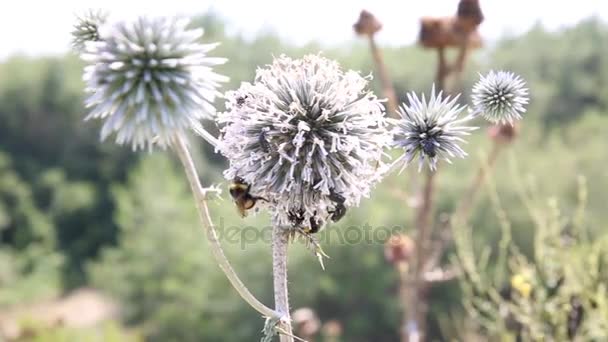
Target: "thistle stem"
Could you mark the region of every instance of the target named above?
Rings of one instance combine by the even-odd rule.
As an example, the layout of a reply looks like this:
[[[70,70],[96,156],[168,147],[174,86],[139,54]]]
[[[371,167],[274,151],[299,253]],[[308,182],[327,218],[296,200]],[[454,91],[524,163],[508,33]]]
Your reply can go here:
[[[433,225],[432,222],[432,217],[435,171],[427,170],[426,178],[422,195],[422,203],[416,218],[416,227],[417,231],[416,246],[416,255],[413,273],[413,289],[410,299],[410,316],[407,323],[408,329],[408,341],[411,342],[420,340],[424,341],[426,337],[426,316],[428,309],[428,304],[425,291],[427,285],[424,276],[426,271],[425,267],[427,260],[427,253],[429,248]]]
[[[390,115],[395,116],[397,109],[397,104],[396,95],[393,87],[387,72],[386,67],[383,60],[382,55],[375,42],[374,36],[370,34],[369,39],[370,47],[372,54],[376,67],[382,86],[384,95],[387,99],[387,108]]]
[[[173,147],[179,158],[185,170],[195,201],[200,220],[203,226],[213,255],[217,263],[239,295],[253,308],[264,316],[272,318],[280,318],[282,315],[276,312],[259,301],[248,289],[240,279],[228,261],[224,253],[220,243],[212,221],[207,203],[207,198],[206,193],[200,182],[197,171],[188,148],[184,137],[180,135],[174,142]]]
[[[277,225],[273,228],[272,239],[273,276],[275,305],[275,309],[282,317],[280,324],[282,328],[286,333],[280,335],[280,342],[294,342],[291,324],[289,304],[288,294],[287,271],[287,257],[289,238],[288,233],[283,229]]]
[[[467,191],[460,201],[454,216],[455,221],[459,224],[467,220],[472,205],[475,200],[477,193],[485,179],[486,175],[493,167],[501,150],[501,143],[495,141],[493,144],[492,149],[485,162],[480,166],[474,179]]]

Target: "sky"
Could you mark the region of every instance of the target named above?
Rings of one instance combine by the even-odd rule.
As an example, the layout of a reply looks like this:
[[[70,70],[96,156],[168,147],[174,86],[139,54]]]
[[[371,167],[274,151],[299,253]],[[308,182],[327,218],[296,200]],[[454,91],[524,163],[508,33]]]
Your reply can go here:
[[[185,16],[199,14],[212,9],[223,17],[228,23],[228,32],[252,37],[261,32],[275,31],[283,38],[297,44],[304,44],[311,41],[318,41],[326,45],[336,44],[355,39],[352,27],[361,9],[369,9],[385,26],[376,38],[381,43],[395,46],[413,43],[416,39],[419,27],[419,19],[424,16],[445,16],[455,14],[458,0],[300,0],[296,1],[282,0],[219,0],[211,1],[199,0],[143,1],[121,0],[2,0],[0,7],[0,60],[14,54],[38,55],[43,54],[61,54],[68,50],[70,37],[69,33],[74,22],[74,15],[91,8],[101,8],[109,11],[114,19],[135,17],[139,15],[176,15]],[[595,15],[608,22],[608,0],[582,0],[570,1],[548,0],[480,0],[486,20],[479,29],[485,40],[495,40],[503,36],[525,32],[540,21],[547,29],[554,30],[573,25],[582,19]]]

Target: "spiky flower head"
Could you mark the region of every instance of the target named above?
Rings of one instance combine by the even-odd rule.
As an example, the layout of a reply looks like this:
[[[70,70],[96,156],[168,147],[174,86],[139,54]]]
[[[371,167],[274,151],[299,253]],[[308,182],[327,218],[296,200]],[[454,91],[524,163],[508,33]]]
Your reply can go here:
[[[493,123],[511,123],[522,118],[521,114],[525,113],[528,102],[528,90],[525,86],[525,82],[517,75],[511,72],[501,71],[496,72],[490,71],[486,76],[480,75],[480,79],[473,88],[472,93],[472,100],[475,112],[482,115],[485,119]]]
[[[393,132],[394,136],[393,145],[404,149],[404,153],[394,164],[402,163],[404,168],[408,165],[417,157],[419,172],[426,160],[432,172],[436,170],[438,160],[443,159],[451,164],[450,158],[456,157],[463,158],[468,154],[458,145],[465,142],[463,137],[469,135],[471,131],[478,128],[464,125],[474,117],[470,115],[458,117],[465,107],[457,104],[458,96],[452,98],[448,96],[443,98],[442,93],[436,94],[434,85],[429,99],[427,102],[424,94],[419,98],[414,92],[407,94],[409,105],[403,103],[398,111],[400,118],[393,120],[394,124]]]
[[[104,26],[100,32],[101,41],[87,43],[82,58],[90,64],[85,67],[84,79],[90,96],[86,101],[86,106],[92,108],[86,119],[95,118],[105,121],[100,133],[102,140],[115,132],[117,144],[131,144],[134,150],[155,143],[165,148],[177,135],[188,129],[200,129],[200,119],[213,117],[215,109],[212,103],[217,93],[216,88],[228,78],[214,73],[212,66],[225,63],[225,59],[208,57],[207,53],[218,44],[202,44],[198,42],[203,33],[202,29],[187,29],[188,20],[173,18],[152,18],[142,17],[133,22],[118,22],[112,25]]]
[[[83,52],[85,48],[86,42],[100,41],[99,28],[106,23],[108,16],[107,12],[100,10],[92,10],[92,9],[76,17],[77,21],[74,25],[71,33],[72,37],[72,49],[77,52]]]
[[[281,56],[270,65],[258,70],[254,83],[243,83],[237,91],[227,94],[227,112],[220,114],[217,119],[222,131],[220,150],[231,163],[224,176],[229,179],[238,176],[251,186],[251,194],[268,199],[267,206],[277,223],[288,228],[304,228],[314,221],[321,228],[328,218],[336,220],[344,208],[358,205],[362,196],[367,196],[372,186],[380,179],[384,166],[382,160],[383,150],[390,142],[381,101],[367,90],[368,80],[353,71],[342,72],[338,63],[317,55],[308,55],[299,60]]]

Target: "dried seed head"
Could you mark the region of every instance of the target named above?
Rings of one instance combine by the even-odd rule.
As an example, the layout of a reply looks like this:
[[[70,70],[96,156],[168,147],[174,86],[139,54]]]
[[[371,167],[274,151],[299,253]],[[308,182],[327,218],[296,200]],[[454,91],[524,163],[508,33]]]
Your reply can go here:
[[[353,26],[354,31],[359,35],[363,35],[372,36],[382,28],[382,24],[368,11],[362,10],[359,18],[357,22]]]
[[[484,17],[480,7],[479,0],[460,0],[458,6],[457,13],[457,17],[461,25],[462,25],[466,32],[471,32],[477,28],[481,23],[484,19]]]

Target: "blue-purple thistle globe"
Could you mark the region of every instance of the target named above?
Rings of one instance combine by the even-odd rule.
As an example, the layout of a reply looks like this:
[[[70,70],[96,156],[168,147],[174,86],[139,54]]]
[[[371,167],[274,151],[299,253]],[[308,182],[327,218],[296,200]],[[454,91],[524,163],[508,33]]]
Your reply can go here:
[[[142,17],[133,22],[122,21],[100,27],[100,40],[87,42],[82,57],[88,64],[85,68],[84,78],[89,95],[85,105],[92,109],[86,119],[98,119],[103,121],[101,132],[102,140],[115,133],[117,144],[130,144],[134,150],[155,145],[165,147],[172,143],[176,136],[190,129],[201,130],[201,119],[212,119],[215,113],[213,102],[218,93],[219,83],[228,79],[212,71],[212,66],[224,63],[226,59],[208,57],[207,53],[215,48],[217,44],[200,44],[199,40],[203,34],[203,30],[187,28],[189,20],[172,18],[152,18]]]
[[[384,148],[390,143],[390,134],[386,128],[386,121],[381,101],[367,89],[368,80],[353,71],[342,71],[338,63],[317,55],[308,55],[299,60],[282,56],[275,59],[271,65],[258,69],[254,83],[243,83],[238,90],[227,94],[227,112],[218,114],[218,124],[221,128],[220,151],[229,161],[229,167],[225,172],[226,179],[232,179],[238,176],[251,186],[251,194],[268,200],[264,205],[269,209],[275,222],[287,228],[303,228],[313,221],[321,227],[340,210],[340,202],[346,207],[357,206],[362,196],[368,196],[373,185],[379,181],[386,164],[382,162]]]
[[[480,75],[480,79],[474,86],[472,92],[472,100],[475,113],[479,114],[492,123],[510,124],[522,118],[522,114],[526,112],[526,106],[529,100],[528,95],[528,90],[525,86],[525,82],[518,76],[511,72],[503,71],[490,71],[486,76]]]
[[[107,22],[108,17],[108,13],[101,10],[88,10],[88,11],[76,17],[77,21],[74,25],[71,33],[72,37],[71,45],[73,50],[80,53],[84,51],[86,43],[89,42],[99,41],[101,39],[99,33],[99,28]]]
[[[464,137],[477,128],[465,124],[475,117],[471,115],[459,116],[465,107],[457,104],[458,96],[452,98],[448,96],[444,98],[441,92],[436,95],[434,85],[428,102],[423,93],[420,99],[414,92],[407,94],[409,104],[403,103],[398,111],[400,118],[392,120],[393,126],[393,146],[403,149],[404,154],[395,161],[394,165],[402,164],[404,168],[418,158],[418,169],[421,170],[425,161],[426,161],[431,171],[436,171],[438,161],[442,159],[450,163],[453,157],[464,158],[467,154],[459,145],[465,142]]]

